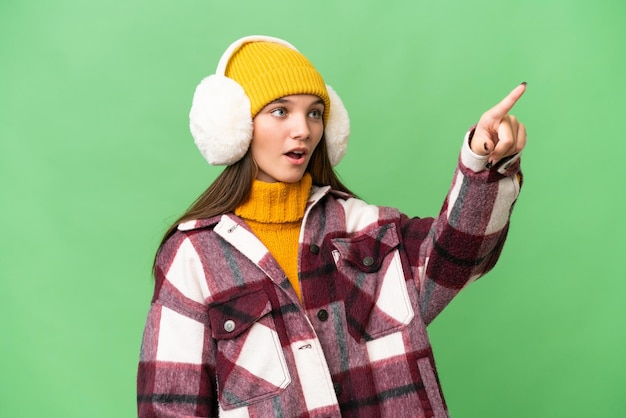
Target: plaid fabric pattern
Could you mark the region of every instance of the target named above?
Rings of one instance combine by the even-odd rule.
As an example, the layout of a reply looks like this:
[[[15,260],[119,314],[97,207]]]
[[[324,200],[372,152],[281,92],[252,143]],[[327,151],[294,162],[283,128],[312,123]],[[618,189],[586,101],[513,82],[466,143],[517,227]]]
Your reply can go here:
[[[145,327],[138,373],[138,416],[143,417],[443,417],[449,416],[439,383],[426,327],[462,288],[491,269],[498,258],[507,233],[510,213],[521,187],[519,160],[509,161],[502,170],[477,170],[483,162],[464,147],[451,189],[437,218],[410,218],[391,208],[373,206],[328,189],[314,187],[303,223],[299,247],[300,278],[303,300],[301,304],[280,267],[243,221],[232,214],[182,224],[158,254],[154,297]]]

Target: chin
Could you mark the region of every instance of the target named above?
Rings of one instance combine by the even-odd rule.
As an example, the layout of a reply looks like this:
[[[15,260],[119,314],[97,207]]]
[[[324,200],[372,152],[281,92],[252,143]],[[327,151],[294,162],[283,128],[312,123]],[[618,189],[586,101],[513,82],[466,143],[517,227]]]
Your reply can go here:
[[[301,173],[290,173],[288,174],[275,177],[276,181],[282,182],[285,183],[296,183],[300,181],[306,172],[302,171]]]
[[[291,176],[281,179],[277,180],[284,183],[296,183],[300,181],[302,179],[303,175],[299,175],[301,176]]]
[[[304,175],[306,171],[306,165],[299,167],[272,167],[272,170],[264,170],[260,169],[258,173],[256,179],[265,182],[269,182],[296,183],[300,181]]]

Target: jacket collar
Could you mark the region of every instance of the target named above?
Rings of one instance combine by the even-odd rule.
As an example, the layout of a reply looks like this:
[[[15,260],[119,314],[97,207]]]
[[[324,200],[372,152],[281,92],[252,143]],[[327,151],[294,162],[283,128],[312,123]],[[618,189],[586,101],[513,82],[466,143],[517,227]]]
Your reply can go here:
[[[181,231],[189,231],[206,228],[214,227],[225,222],[229,225],[227,228],[231,227],[233,221],[242,226],[246,224],[236,216],[232,214],[227,214],[225,215],[218,215],[213,217],[182,222],[178,225],[177,229]],[[307,212],[321,200],[325,196],[329,194],[335,195],[344,198],[350,197],[347,194],[333,190],[328,186],[320,187],[316,186],[312,186],[310,195],[307,204]]]
[[[188,231],[205,228],[211,227],[218,223],[221,218],[221,214],[220,216],[216,216],[209,218],[193,220],[186,221],[181,223],[176,228],[181,231]]]

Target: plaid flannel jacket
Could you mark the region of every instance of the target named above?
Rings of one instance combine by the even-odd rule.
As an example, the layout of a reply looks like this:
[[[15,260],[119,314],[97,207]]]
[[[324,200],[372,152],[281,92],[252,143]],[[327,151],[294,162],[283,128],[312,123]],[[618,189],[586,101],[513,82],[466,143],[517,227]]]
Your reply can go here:
[[[505,240],[510,213],[522,184],[517,157],[489,170],[483,170],[486,160],[474,154],[464,145],[450,191],[437,218],[409,218],[392,208],[373,206],[326,188],[313,188],[303,222],[299,246],[300,277],[303,301],[299,301],[289,282],[272,256],[241,219],[232,214],[184,223],[166,243],[157,256],[155,290],[144,333],[138,375],[138,412],[140,417],[445,417],[449,416],[439,383],[426,327],[462,288],[494,267]]]

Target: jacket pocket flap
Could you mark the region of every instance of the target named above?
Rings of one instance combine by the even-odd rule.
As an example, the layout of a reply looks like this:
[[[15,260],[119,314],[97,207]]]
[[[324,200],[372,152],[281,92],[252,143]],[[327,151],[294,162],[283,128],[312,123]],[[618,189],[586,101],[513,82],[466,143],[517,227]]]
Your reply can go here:
[[[210,305],[208,313],[212,331],[212,337],[219,340],[236,338],[247,330],[256,322],[264,316],[270,313],[272,309],[271,304],[266,295],[263,291],[257,290],[243,295],[239,294],[225,301],[220,301]]]
[[[334,246],[339,253],[341,259],[350,263],[360,270],[367,273],[374,272],[379,270],[386,256],[400,244],[396,230],[395,224],[386,224],[369,229],[357,235],[349,237],[334,238],[332,242]]]

